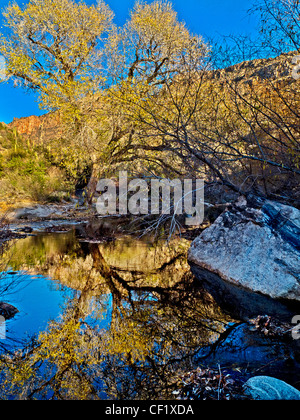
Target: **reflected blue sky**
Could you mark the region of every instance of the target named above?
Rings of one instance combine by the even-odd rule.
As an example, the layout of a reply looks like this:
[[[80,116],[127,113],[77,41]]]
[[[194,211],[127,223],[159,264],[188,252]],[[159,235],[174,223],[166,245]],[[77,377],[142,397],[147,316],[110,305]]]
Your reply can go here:
[[[17,284],[15,293],[10,293],[8,301],[19,310],[18,314],[12,319],[6,321],[6,339],[5,344],[12,344],[11,340],[15,340],[19,341],[38,334],[46,329],[49,322],[53,320],[59,320],[60,316],[66,308],[68,301],[75,297],[78,292],[61,284],[57,281],[41,275],[31,275],[25,272],[15,272],[12,274],[6,273],[2,273],[1,280],[1,284],[7,282],[9,285],[13,281]],[[85,318],[85,322],[92,326],[96,324],[100,328],[106,328],[110,325],[111,315],[112,298],[110,294],[101,296],[101,305],[104,309],[103,315],[100,319],[94,318],[93,314]],[[5,301],[6,297],[5,294],[0,299]]]

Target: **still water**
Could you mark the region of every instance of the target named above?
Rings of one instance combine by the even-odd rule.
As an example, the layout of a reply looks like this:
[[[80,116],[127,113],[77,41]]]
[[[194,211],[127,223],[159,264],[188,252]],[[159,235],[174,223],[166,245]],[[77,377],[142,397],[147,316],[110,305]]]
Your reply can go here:
[[[0,299],[17,307],[19,311],[14,318],[6,322],[6,340],[0,340],[0,348],[3,356],[0,376],[1,384],[1,398],[58,399],[150,399],[173,398],[179,375],[194,367],[194,357],[201,348],[215,340],[230,320],[222,312],[210,296],[196,284],[186,260],[189,241],[178,237],[168,244],[164,241],[156,242],[150,238],[139,239],[128,235],[103,236],[101,241],[82,235],[82,228],[75,227],[64,233],[49,233],[41,232],[13,242],[3,253],[1,260]]]

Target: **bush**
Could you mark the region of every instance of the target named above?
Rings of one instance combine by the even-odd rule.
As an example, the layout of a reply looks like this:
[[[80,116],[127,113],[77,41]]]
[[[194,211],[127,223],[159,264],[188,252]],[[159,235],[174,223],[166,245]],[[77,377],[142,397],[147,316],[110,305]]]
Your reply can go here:
[[[49,161],[41,148],[30,148],[19,139],[12,138],[10,143],[7,143],[9,136],[6,136],[6,147],[0,155],[0,197],[6,200],[13,198],[28,198],[34,201],[43,201],[58,202],[62,200],[68,200],[75,189],[74,184],[67,177],[65,170],[54,165]],[[4,144],[0,142],[0,146]]]

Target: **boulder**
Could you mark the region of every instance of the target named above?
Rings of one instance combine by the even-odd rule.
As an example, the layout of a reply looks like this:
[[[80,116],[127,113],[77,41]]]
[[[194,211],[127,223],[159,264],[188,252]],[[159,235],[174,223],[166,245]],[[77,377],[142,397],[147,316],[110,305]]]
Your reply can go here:
[[[252,307],[251,316],[262,313],[269,313],[266,309],[270,304],[272,313],[277,311],[274,300],[295,307],[299,312],[300,306],[300,211],[292,207],[268,200],[264,200],[253,197],[241,197],[238,201],[223,212],[210,227],[203,231],[201,235],[194,240],[189,250],[188,259],[197,278],[211,285],[222,294],[224,299],[228,298],[228,291],[232,294],[237,305],[246,298],[248,307]]]
[[[7,214],[7,218],[10,220],[30,220],[42,219],[40,220],[46,219],[50,219],[58,217],[66,216],[70,210],[75,208],[75,204],[57,205],[52,204],[48,205],[37,205],[30,207],[19,208]]]
[[[22,208],[18,209],[15,213],[15,218],[18,219],[24,219],[41,218],[45,218],[49,217],[54,214],[55,214],[56,209],[54,206],[38,205],[38,206],[26,208]]]
[[[267,376],[257,376],[249,379],[244,385],[244,393],[251,398],[255,400],[300,400],[300,391],[283,381],[276,378],[271,377]]]
[[[17,308],[10,304],[4,302],[0,302],[0,316],[4,317],[7,320],[14,317],[15,315],[19,312]]]

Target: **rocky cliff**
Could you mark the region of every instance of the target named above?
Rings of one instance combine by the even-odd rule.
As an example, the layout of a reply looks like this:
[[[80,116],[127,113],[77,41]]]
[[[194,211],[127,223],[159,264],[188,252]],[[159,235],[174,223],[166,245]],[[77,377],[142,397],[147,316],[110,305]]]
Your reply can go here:
[[[224,78],[238,83],[245,83],[249,84],[253,81],[272,80],[276,80],[277,82],[284,81],[296,81],[293,77],[293,70],[295,69],[295,65],[293,62],[294,57],[298,57],[300,55],[295,51],[290,51],[292,52],[282,54],[275,58],[261,59],[256,59],[249,61],[245,61],[219,70],[215,70],[208,73],[211,80]]]
[[[54,139],[59,133],[59,118],[57,114],[53,113],[49,113],[41,116],[37,116],[33,115],[28,117],[16,118],[7,126],[12,129],[16,129],[21,136],[25,138],[29,138],[35,141],[41,141],[50,139]]]

